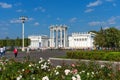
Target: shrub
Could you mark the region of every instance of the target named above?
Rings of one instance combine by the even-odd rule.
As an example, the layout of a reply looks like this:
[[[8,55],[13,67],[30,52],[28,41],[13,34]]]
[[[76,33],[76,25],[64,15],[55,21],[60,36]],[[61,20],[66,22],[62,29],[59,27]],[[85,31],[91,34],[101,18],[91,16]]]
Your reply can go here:
[[[68,51],[66,54],[68,59],[69,58],[79,59],[83,59],[96,60],[105,60],[116,61],[120,61],[120,52],[116,52],[104,51],[85,51],[79,50],[81,51]]]

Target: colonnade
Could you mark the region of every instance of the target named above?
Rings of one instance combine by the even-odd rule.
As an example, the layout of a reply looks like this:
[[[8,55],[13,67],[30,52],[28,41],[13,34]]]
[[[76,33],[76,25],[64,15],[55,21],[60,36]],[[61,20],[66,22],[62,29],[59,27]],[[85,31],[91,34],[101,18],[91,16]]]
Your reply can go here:
[[[59,47],[63,48],[67,47],[67,26],[65,25],[58,25],[60,26],[56,25],[52,25],[51,27],[50,25],[50,47],[55,48],[59,48]]]

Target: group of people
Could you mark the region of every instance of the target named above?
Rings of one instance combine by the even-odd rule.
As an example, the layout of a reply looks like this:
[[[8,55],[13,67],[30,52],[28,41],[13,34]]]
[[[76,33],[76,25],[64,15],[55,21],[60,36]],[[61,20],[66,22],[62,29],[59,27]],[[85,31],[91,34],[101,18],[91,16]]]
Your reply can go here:
[[[3,57],[5,55],[6,51],[6,47],[4,46],[5,47],[1,46],[0,47],[0,57]],[[16,58],[18,53],[18,52],[17,48],[14,48],[13,52],[15,56]]]
[[[4,56],[6,51],[6,48],[1,46],[0,49],[0,57]]]
[[[1,46],[0,47],[0,57],[3,57],[5,55],[6,51],[6,47],[4,46],[5,47]],[[16,48],[15,49],[14,47],[13,52],[16,59],[18,53],[18,49]],[[26,51],[28,56],[29,54],[29,52],[30,48],[28,46],[26,50],[28,51]]]

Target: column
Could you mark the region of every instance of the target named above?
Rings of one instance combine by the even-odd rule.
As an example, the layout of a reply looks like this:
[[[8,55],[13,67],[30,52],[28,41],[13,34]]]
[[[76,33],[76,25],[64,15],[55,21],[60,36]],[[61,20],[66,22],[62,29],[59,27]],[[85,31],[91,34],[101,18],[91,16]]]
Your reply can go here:
[[[66,40],[66,38],[65,40],[66,36],[66,31],[64,27],[64,46],[65,48]]]
[[[62,29],[60,29],[60,47],[63,47],[62,42]]]
[[[24,21],[22,24],[22,51],[25,51],[24,46]]]
[[[56,49],[58,46],[58,29],[56,29]]]
[[[67,27],[65,27],[65,46],[66,48],[68,43],[67,40]]]
[[[54,42],[54,29],[52,29],[52,47],[55,47]]]
[[[52,29],[50,27],[50,47],[52,47]]]

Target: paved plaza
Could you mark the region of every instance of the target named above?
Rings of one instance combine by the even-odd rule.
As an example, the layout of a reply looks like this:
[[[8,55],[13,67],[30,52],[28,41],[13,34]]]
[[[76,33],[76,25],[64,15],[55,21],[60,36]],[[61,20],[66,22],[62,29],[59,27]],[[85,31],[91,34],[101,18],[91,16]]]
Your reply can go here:
[[[61,58],[60,60],[60,57],[65,57],[66,56],[66,52],[69,50],[47,50],[41,51],[43,50],[39,50],[37,51],[30,51],[30,55],[29,53],[30,59],[28,60],[33,61],[39,61],[40,60],[40,56],[41,57],[46,60],[50,59],[50,60],[52,64],[52,65],[56,66],[57,65],[61,65],[68,64],[77,63],[75,62],[79,60],[66,60]],[[6,52],[5,57],[9,59],[13,59],[17,61],[21,61],[19,62],[26,60],[28,55],[26,52],[18,52],[18,55],[15,59],[14,54],[13,52]]]
[[[53,58],[65,56],[66,54],[66,50],[45,50],[41,51],[43,50],[39,50],[37,51],[30,51],[30,55],[29,53],[30,59],[32,61],[38,61],[40,58],[41,57],[45,59],[49,59],[51,56]],[[12,52],[6,52],[5,57],[9,59],[14,59],[18,61],[22,61],[25,60],[26,56],[27,58],[28,53],[24,52],[18,52],[18,54],[17,58],[14,57],[14,53]]]

